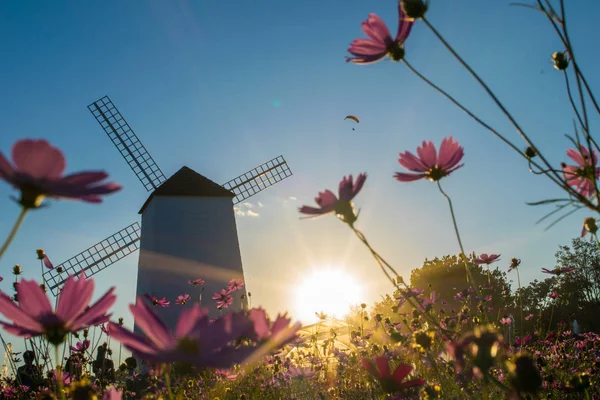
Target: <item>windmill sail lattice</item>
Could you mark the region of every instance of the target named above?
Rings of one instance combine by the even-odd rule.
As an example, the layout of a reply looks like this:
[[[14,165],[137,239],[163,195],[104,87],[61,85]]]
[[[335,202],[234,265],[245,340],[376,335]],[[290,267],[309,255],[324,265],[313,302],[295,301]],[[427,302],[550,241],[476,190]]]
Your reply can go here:
[[[91,276],[105,269],[112,264],[139,249],[140,233],[140,226],[137,221],[114,234],[57,266],[53,269],[44,271],[44,280],[54,295],[58,295],[60,286],[69,275],[77,274],[83,271],[87,277]]]
[[[153,192],[166,180],[165,176],[129,125],[107,95],[89,105],[88,108],[144,186],[148,192]],[[88,278],[107,268],[114,263],[139,249],[140,245],[140,225],[136,222],[82,252],[59,265],[55,269],[44,271],[44,280],[54,295],[58,294],[63,283],[69,275],[77,274],[83,270]],[[232,192],[235,196],[233,200],[234,205],[293,175],[283,156],[279,156],[221,185],[226,189]],[[60,266],[62,273],[57,273]]]
[[[87,106],[91,112],[132,169],[147,191],[155,190],[160,184],[166,180],[164,175],[121,114],[109,98],[106,96]]]
[[[226,189],[234,193],[236,196],[233,201],[236,204],[252,196],[282,180],[292,175],[292,173],[283,157],[279,156],[222,185]]]

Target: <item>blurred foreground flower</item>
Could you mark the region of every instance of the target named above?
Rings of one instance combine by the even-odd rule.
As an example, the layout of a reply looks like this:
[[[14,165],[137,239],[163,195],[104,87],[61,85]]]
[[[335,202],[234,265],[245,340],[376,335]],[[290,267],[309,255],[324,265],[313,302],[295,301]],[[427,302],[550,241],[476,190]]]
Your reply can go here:
[[[372,376],[376,378],[380,383],[385,393],[394,393],[414,387],[419,387],[425,385],[425,380],[419,378],[408,381],[404,381],[412,371],[413,367],[407,364],[399,364],[392,374],[391,372],[388,358],[384,356],[379,356],[372,359],[361,359],[362,364]]]
[[[451,137],[443,139],[438,155],[435,147],[432,142],[423,142],[421,146],[417,148],[417,153],[418,157],[408,151],[400,154],[399,163],[406,168],[413,171],[417,174],[399,173],[395,173],[395,178],[402,182],[407,182],[419,180],[425,178],[435,182],[450,174],[464,165],[462,164],[458,165],[464,156],[464,149]]]
[[[129,331],[114,323],[109,323],[108,328],[112,337],[120,342],[137,356],[148,361],[161,363],[182,362],[202,367],[217,368],[229,368],[234,364],[243,362],[259,349],[259,345],[248,345],[240,346],[232,344],[244,337],[250,337],[255,328],[253,322],[244,312],[230,313],[218,318],[212,322],[208,319],[208,309],[201,309],[196,303],[192,308],[184,310],[180,316],[175,330],[172,334],[165,325],[139,297],[136,305],[130,305],[130,309],[135,318],[136,324],[146,336],[144,337]],[[280,346],[278,341],[274,346]]]
[[[457,342],[454,341],[446,343],[447,352],[455,359],[455,367],[457,374],[465,369],[466,364],[464,356],[468,355],[472,358],[473,366],[472,371],[476,376],[481,377],[487,376],[491,367],[497,363],[499,349],[505,346],[503,338],[492,325],[488,325],[481,327],[476,327],[474,331],[466,334]]]
[[[11,184],[21,192],[21,198],[19,202],[24,208],[38,208],[41,204],[45,197],[56,198],[64,198],[80,200],[87,202],[98,203],[102,202],[101,195],[113,193],[121,189],[121,186],[115,183],[100,183],[108,177],[107,173],[100,171],[88,171],[62,176],[66,166],[66,162],[62,152],[44,140],[23,139],[16,142],[12,148],[11,154],[14,166],[0,152],[0,178]]]
[[[320,208],[304,206],[298,209],[300,213],[317,216],[327,214],[331,212],[335,212],[337,216],[345,222],[351,225],[356,221],[357,217],[354,213],[353,206],[351,202],[354,198],[361,190],[367,177],[366,173],[360,173],[354,183],[352,174],[343,178],[339,185],[338,191],[339,199],[329,189],[319,193],[315,200]]]
[[[12,324],[0,322],[7,332],[19,336],[30,337],[44,335],[50,343],[57,345],[63,342],[68,333],[75,332],[87,327],[101,324],[108,321],[109,317],[106,313],[116,300],[113,287],[93,305],[89,306],[94,290],[94,281],[86,278],[82,272],[77,280],[73,275],[68,277],[59,296],[56,311],[53,311],[49,300],[44,292],[34,280],[21,280],[16,286],[19,305],[15,304],[4,292],[0,292],[0,313],[12,320]]]

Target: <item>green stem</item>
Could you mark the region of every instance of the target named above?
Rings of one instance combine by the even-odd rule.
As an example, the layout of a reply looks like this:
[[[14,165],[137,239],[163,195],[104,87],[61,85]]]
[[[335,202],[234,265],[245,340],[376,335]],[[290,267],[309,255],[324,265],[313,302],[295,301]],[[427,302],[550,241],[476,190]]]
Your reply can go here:
[[[28,209],[29,208],[23,207],[22,208],[17,220],[14,225],[8,237],[0,250],[0,260],[13,240],[23,221],[27,213]]]
[[[438,188],[441,193],[447,200],[449,207],[452,219],[456,237],[458,241],[459,246],[461,253],[461,257],[464,263],[467,276],[468,283],[474,288],[476,292],[478,297],[481,298],[477,285],[471,273],[467,260],[466,255],[459,231],[455,214],[452,201],[450,197],[443,190],[439,181],[437,181]]]
[[[168,371],[166,371],[165,374],[165,382],[170,400],[173,400],[173,395],[171,386],[170,375]],[[167,368],[167,367],[165,364],[165,368]]]
[[[548,327],[547,332],[550,332],[550,330],[552,322],[554,309],[555,305],[555,300],[552,305],[551,311],[551,315],[549,320],[549,324]]]
[[[58,345],[55,345],[55,359],[57,375],[57,379],[59,395],[62,400],[66,400],[64,389],[62,374],[62,370],[61,372],[62,367],[60,363],[59,362],[59,353],[59,349]]]
[[[520,275],[518,269],[518,267],[516,267],[517,278],[518,280],[519,296],[520,314],[520,331],[521,339],[524,335],[523,318],[523,309],[521,291],[521,286]]]

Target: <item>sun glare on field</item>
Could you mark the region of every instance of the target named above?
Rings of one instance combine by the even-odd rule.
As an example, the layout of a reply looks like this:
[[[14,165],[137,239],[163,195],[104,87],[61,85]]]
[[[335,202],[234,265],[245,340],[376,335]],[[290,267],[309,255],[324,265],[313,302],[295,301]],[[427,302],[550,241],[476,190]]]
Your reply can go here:
[[[318,321],[318,317],[314,313],[324,313],[331,317],[341,319],[350,312],[350,306],[359,304],[361,302],[362,294],[361,288],[351,276],[345,271],[341,269],[325,269],[321,270],[315,270],[301,280],[296,290],[296,317],[305,324],[309,324]]]

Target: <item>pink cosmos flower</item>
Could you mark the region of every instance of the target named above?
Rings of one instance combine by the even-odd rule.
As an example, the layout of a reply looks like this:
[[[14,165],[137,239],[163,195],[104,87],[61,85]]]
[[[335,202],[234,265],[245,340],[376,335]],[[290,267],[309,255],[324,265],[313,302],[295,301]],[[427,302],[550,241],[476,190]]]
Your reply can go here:
[[[574,271],[577,268],[573,267],[557,267],[551,270],[544,268],[542,268],[542,272],[545,273],[560,276],[560,275]]]
[[[50,343],[56,345],[62,343],[66,335],[70,332],[76,332],[87,327],[104,323],[109,319],[110,315],[106,315],[107,310],[115,303],[114,286],[93,305],[89,306],[94,290],[94,281],[86,279],[82,272],[77,280],[73,275],[68,277],[59,296],[56,311],[52,310],[51,304],[45,293],[34,280],[21,280],[16,286],[17,296],[19,300],[19,305],[15,304],[9,296],[0,291],[0,313],[12,320],[12,324],[0,322],[6,331],[17,336],[31,337],[44,335]]]
[[[525,320],[529,321],[530,319],[534,318],[534,315],[532,314],[530,314],[526,316],[525,319]]]
[[[185,294],[183,295],[179,295],[176,300],[175,303],[177,304],[184,305],[190,300],[191,296],[189,294]]]
[[[150,362],[161,363],[183,362],[192,364],[199,367],[227,369],[243,361],[255,350],[254,346],[237,347],[231,344],[243,336],[252,329],[252,322],[243,312],[229,313],[211,322],[208,317],[208,310],[200,308],[198,304],[194,304],[191,308],[187,308],[181,313],[174,332],[170,332],[162,320],[152,312],[151,308],[138,298],[136,305],[130,305],[130,309],[135,318],[136,325],[144,333],[145,337],[129,331],[114,323],[109,323],[109,330],[112,336],[137,356]]]
[[[232,304],[233,300],[232,296],[230,295],[230,291],[227,289],[222,289],[220,293],[215,293],[212,298],[212,299],[217,301],[217,307],[221,309],[226,308],[224,309],[228,308],[228,306]]]
[[[558,297],[558,293],[557,292],[553,292],[549,294],[549,297],[553,299],[556,299]]]
[[[188,280],[188,283],[195,286],[200,286],[204,285],[205,281],[203,279],[197,278],[199,279],[192,280]]]
[[[79,341],[77,342],[75,348],[74,346],[70,346],[70,350],[73,352],[84,352],[88,349],[90,345],[90,341],[86,339],[83,342]]]
[[[425,380],[419,378],[408,381],[404,381],[412,371],[413,367],[408,364],[399,364],[392,374],[391,372],[388,358],[384,356],[379,356],[372,359],[362,359],[361,362],[368,372],[380,382],[383,390],[387,393],[394,393],[406,389],[414,387],[419,387],[425,385]]]
[[[505,317],[500,319],[500,323],[503,325],[508,325],[512,324],[512,319],[509,317]]]
[[[474,259],[474,263],[478,265],[480,265],[484,264],[489,265],[499,260],[501,255],[497,254],[491,254],[489,255],[485,253],[482,253],[479,257]]]
[[[395,39],[393,39],[387,27],[381,18],[372,13],[368,15],[368,19],[362,23],[362,30],[370,39],[361,38],[353,40],[347,51],[354,57],[346,57],[346,61],[358,64],[370,64],[378,61],[382,59],[387,55],[394,61],[399,61],[403,59],[405,53],[404,48],[404,43],[407,39],[415,21],[408,21],[398,3],[398,18],[399,24],[397,33]]]
[[[318,208],[307,206],[302,206],[299,210],[300,213],[312,215],[323,215],[334,211],[340,214],[344,214],[348,205],[361,190],[367,177],[366,173],[360,173],[354,183],[353,176],[344,177],[340,183],[338,189],[339,199],[329,189],[319,193],[318,197],[315,198],[315,202],[320,206]]]
[[[165,296],[164,298],[158,299],[154,293],[151,297],[147,292],[144,296],[146,298],[152,302],[153,306],[169,307],[170,305],[170,301],[167,301]]]
[[[567,165],[563,164],[563,176],[567,183],[582,195],[588,197],[592,196],[595,192],[594,182],[600,175],[600,168],[597,168],[598,158],[596,153],[594,150],[591,158],[587,148],[583,146],[580,146],[580,150],[572,149],[567,150],[567,156],[573,160],[578,165]]]
[[[436,149],[431,141],[427,142],[423,141],[422,146],[417,148],[417,153],[418,157],[407,151],[400,154],[399,163],[406,168],[412,171],[416,172],[416,174],[403,173],[397,172],[394,177],[401,182],[407,182],[414,181],[425,178],[434,181],[438,181],[463,166],[465,164],[459,164],[464,156],[464,149],[451,137],[443,139],[440,147],[439,154],[436,153]]]
[[[243,279],[237,278],[233,278],[235,279],[231,279],[228,285],[228,290],[231,292],[238,290],[239,290],[244,286],[244,282]]]
[[[264,341],[268,339],[278,343],[282,346],[296,339],[297,337],[297,333],[301,328],[301,323],[298,322],[293,325],[290,325],[291,319],[286,316],[288,314],[278,315],[275,321],[271,322],[267,316],[265,310],[261,308],[254,308],[249,311],[248,317],[253,323],[253,331],[249,333],[249,338],[255,341],[260,342]]]
[[[0,178],[6,181],[21,191],[20,205],[27,208],[38,208],[45,197],[74,199],[94,203],[102,202],[101,195],[113,193],[121,189],[121,186],[115,183],[100,183],[109,176],[103,171],[88,171],[62,176],[66,166],[66,162],[62,152],[44,140],[23,139],[18,141],[13,145],[11,154],[14,166],[0,153]]]

